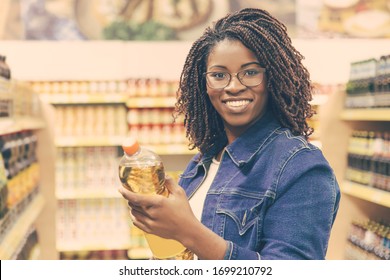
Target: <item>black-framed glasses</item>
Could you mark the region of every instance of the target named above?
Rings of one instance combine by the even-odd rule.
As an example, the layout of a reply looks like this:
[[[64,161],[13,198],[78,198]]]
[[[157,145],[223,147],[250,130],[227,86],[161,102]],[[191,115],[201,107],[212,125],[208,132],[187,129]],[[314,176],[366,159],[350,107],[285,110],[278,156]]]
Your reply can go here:
[[[217,71],[205,72],[204,74],[206,78],[207,85],[211,88],[216,89],[222,89],[229,85],[233,76],[236,76],[242,85],[249,87],[257,86],[261,84],[264,78],[265,68],[257,67],[250,67],[252,68],[245,69],[236,73],[231,73],[224,71]]]

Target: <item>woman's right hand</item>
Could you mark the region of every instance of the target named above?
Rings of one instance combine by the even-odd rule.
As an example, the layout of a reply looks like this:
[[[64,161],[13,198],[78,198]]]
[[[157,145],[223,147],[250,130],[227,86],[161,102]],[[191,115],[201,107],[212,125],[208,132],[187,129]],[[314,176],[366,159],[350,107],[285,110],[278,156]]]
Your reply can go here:
[[[165,186],[170,193],[168,197],[157,195],[146,195],[134,193],[122,187],[118,190],[127,201],[128,199],[128,204],[131,209],[130,213],[134,225],[147,233],[158,235],[164,238],[174,239],[180,241],[183,235],[191,225],[198,222],[191,209],[184,191],[181,187],[174,182],[172,178],[166,176]]]

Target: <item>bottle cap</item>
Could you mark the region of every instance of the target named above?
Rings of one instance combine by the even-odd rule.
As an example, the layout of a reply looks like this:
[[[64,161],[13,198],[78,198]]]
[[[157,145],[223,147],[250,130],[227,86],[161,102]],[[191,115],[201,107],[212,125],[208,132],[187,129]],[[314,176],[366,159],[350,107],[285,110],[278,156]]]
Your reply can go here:
[[[132,155],[137,152],[139,148],[139,144],[137,140],[133,137],[129,137],[125,139],[122,145],[122,147],[125,153],[129,155]]]

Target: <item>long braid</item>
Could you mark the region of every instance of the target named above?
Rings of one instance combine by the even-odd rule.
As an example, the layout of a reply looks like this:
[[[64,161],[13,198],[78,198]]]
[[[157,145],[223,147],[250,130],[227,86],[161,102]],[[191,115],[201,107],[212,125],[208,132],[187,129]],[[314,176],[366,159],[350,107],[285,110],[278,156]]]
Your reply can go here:
[[[306,119],[311,117],[314,113],[309,102],[312,98],[312,87],[309,73],[302,63],[304,57],[293,47],[285,25],[264,10],[248,8],[229,15],[217,21],[213,27],[208,27],[200,38],[191,47],[182,71],[178,93],[178,100],[176,104],[176,116],[183,113],[185,117],[186,136],[190,139],[190,149],[198,148],[202,154],[212,148],[215,144],[225,140],[225,134],[222,119],[213,107],[206,92],[206,82],[203,74],[206,70],[207,59],[210,52],[217,43],[225,39],[238,40],[254,53],[261,64],[266,70],[267,82],[267,89],[269,96],[269,103],[274,114],[282,125],[290,129],[294,135],[301,135],[307,138],[314,130],[308,126]]]

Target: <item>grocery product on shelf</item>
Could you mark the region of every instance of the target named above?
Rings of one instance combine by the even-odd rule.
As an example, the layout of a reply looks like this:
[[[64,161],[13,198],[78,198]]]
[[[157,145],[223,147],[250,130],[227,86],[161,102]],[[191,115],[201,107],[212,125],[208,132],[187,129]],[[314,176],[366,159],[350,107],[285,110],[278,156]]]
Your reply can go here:
[[[0,55],[0,77],[7,79],[11,79],[11,72],[10,68],[7,63],[6,60],[6,56],[2,55]]]
[[[55,113],[56,126],[55,127],[55,133],[57,138],[76,137],[81,137],[86,138],[90,137],[95,139],[98,137],[109,139],[116,137],[125,135],[127,131],[126,123],[123,121],[126,117],[126,108],[122,105],[78,105],[66,106],[60,105],[62,106],[56,106]]]
[[[84,103],[99,103],[103,101],[109,103],[124,103],[128,97],[140,97],[144,98],[153,97],[175,97],[178,81],[164,80],[152,78],[131,78],[120,80],[107,80],[55,81],[31,81],[30,84],[35,91],[40,93],[44,100],[54,104],[61,103],[71,103],[75,102]]]
[[[113,237],[105,235],[104,230],[99,233],[100,228],[112,228],[111,222],[100,215],[100,207],[111,209],[110,202],[118,200],[119,194],[116,190],[120,182],[117,172],[118,166],[119,148],[124,138],[130,134],[137,136],[141,144],[154,147],[160,154],[171,155],[190,154],[186,145],[185,132],[179,118],[175,124],[172,117],[177,85],[177,81],[165,80],[154,77],[143,77],[118,80],[83,80],[31,81],[30,84],[51,107],[49,119],[53,119],[56,148],[55,173],[55,194],[57,201],[56,226],[56,248],[60,253],[60,258],[78,258],[76,251],[98,252],[127,249],[129,258],[136,259],[146,259],[152,257],[143,233],[129,223],[128,206],[124,203],[118,204],[116,222],[116,242],[108,242]],[[88,221],[83,213],[89,212],[91,208],[96,208],[96,213]],[[103,256],[97,252],[91,258]],[[73,252],[73,257],[66,253]],[[81,211],[80,215],[74,214]]]
[[[168,196],[169,192],[165,187],[165,175],[163,163],[160,157],[152,151],[140,146],[138,142],[133,138],[128,138],[122,146],[124,151],[124,154],[119,163],[119,177],[123,186],[130,191],[146,195],[159,195]],[[183,252],[186,248],[177,241],[163,238],[152,234],[145,233],[145,236],[151,250],[155,258],[162,259],[171,258]]]
[[[357,183],[379,189],[390,192],[390,154],[389,156],[390,148],[390,132],[368,131],[353,131],[349,142],[348,155],[348,165],[346,173],[346,179]]]
[[[119,186],[120,182],[117,175],[117,165],[118,151],[117,147],[99,147],[57,147],[57,155],[55,176],[56,180],[56,195],[58,199],[75,198],[91,198],[115,197],[119,196],[113,186]]]
[[[39,187],[36,186],[17,201],[11,206],[8,203],[8,211],[0,220],[0,259],[15,259],[23,246],[25,242],[25,238],[28,233],[31,226],[40,213],[43,207],[43,200],[42,195],[39,194]],[[14,187],[22,189],[30,182],[19,181],[19,185]]]
[[[4,160],[4,168],[7,179],[7,207],[10,208],[17,204],[17,203],[37,186],[39,181],[39,169],[36,156],[36,152],[37,138],[32,131],[24,131],[21,132],[0,136],[0,141],[2,145],[1,153]]]
[[[56,248],[61,252],[78,251],[117,250],[124,250],[130,247],[129,222],[130,222],[127,205],[122,198],[105,197],[99,198],[69,199],[61,199],[57,201],[56,222]]]
[[[184,145],[188,142],[185,136],[185,130],[183,125],[178,121],[177,123],[173,123],[173,118],[172,116],[173,112],[172,108],[129,108],[127,115],[127,119],[129,131],[129,134],[137,138],[142,145],[148,144],[152,145],[161,144],[180,144]]]
[[[71,251],[61,252],[60,255],[60,259],[63,260],[124,260],[128,259],[127,254],[127,250],[83,250],[79,251]]]
[[[375,90],[378,92],[390,92],[390,54],[388,55],[384,55],[380,57],[378,62],[377,65],[377,76],[375,80]]]
[[[390,55],[383,55],[378,59],[372,58],[351,63],[349,80],[347,84],[345,106],[348,108],[359,108],[382,107],[390,107]]]
[[[351,224],[349,233],[348,238],[348,244],[346,250],[346,259],[375,260],[390,260],[390,225],[376,221],[370,220],[358,221],[354,220]]]
[[[8,196],[7,177],[6,170],[3,158],[2,153],[0,153],[0,219],[2,219],[7,212],[8,210],[7,204]]]
[[[38,140],[36,130],[44,127],[44,123],[41,118],[41,112],[40,101],[37,93],[33,92],[27,83],[10,79],[10,70],[4,64],[5,60],[0,56],[1,75],[0,80],[0,259],[18,259],[37,258],[39,254],[32,252],[38,250],[33,250],[32,239],[36,239],[33,244],[38,242],[35,236],[35,229],[33,225],[41,212],[44,204],[43,196],[40,192],[41,183],[40,176],[40,164],[36,155]]]
[[[0,78],[0,120],[7,120],[7,118],[9,118],[13,116],[14,96],[12,90],[11,92],[12,86],[11,82],[1,77]]]
[[[167,80],[163,80],[158,78],[154,78],[130,78],[126,80],[127,86],[126,92],[129,97],[160,97],[175,96],[178,85],[178,81]]]

